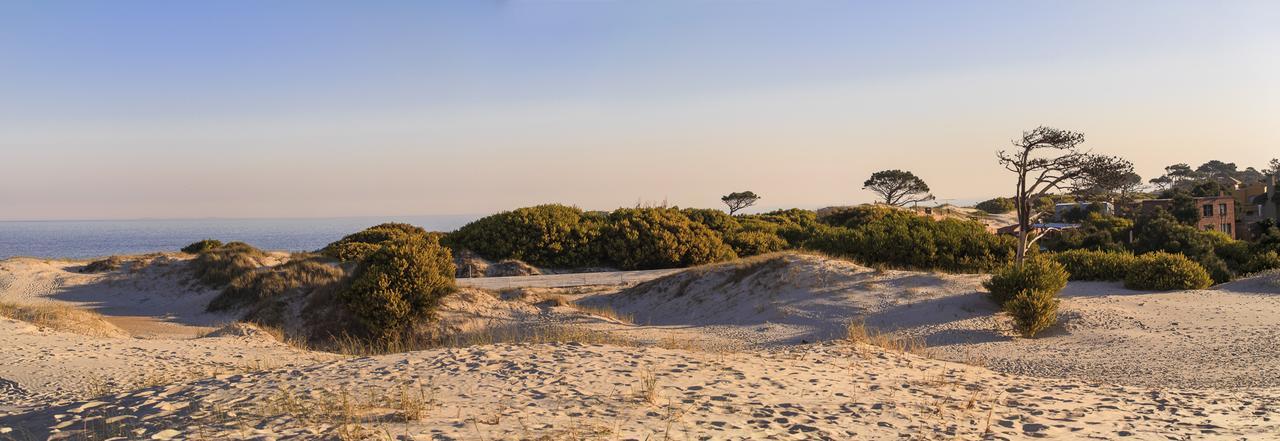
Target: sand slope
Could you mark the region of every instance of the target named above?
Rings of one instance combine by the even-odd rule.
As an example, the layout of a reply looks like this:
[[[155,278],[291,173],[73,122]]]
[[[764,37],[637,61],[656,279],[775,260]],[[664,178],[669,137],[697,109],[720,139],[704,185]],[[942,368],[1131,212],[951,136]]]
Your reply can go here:
[[[1192,392],[1099,385],[996,374],[984,369],[883,352],[875,348],[829,345],[722,355],[672,350],[572,344],[482,346],[464,349],[426,351],[329,362],[301,368],[220,377],[167,387],[157,387],[0,419],[0,426],[20,428],[42,438],[52,426],[67,433],[88,426],[103,432],[124,432],[143,437],[160,434],[218,439],[262,437],[321,438],[336,432],[335,424],[351,423],[347,431],[412,439],[689,439],[976,439],[988,431],[1003,440],[1045,436],[1067,438],[1190,439],[1269,436],[1280,432],[1280,422],[1270,417],[1277,402],[1274,391],[1230,392]],[[645,375],[654,376],[653,399],[645,398]],[[403,392],[415,402],[403,405]]]

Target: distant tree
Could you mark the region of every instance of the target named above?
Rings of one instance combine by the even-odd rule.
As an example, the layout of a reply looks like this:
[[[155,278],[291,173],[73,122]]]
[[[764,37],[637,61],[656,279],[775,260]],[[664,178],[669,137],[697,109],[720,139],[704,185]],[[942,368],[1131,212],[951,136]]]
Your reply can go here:
[[[1235,178],[1239,172],[1236,163],[1228,163],[1218,160],[1211,160],[1199,166],[1195,171],[1200,175],[1210,179],[1221,180],[1229,178]]]
[[[736,212],[754,205],[761,197],[750,191],[745,191],[741,192],[733,192],[728,195],[722,196],[721,200],[728,206],[729,214],[733,216]]]
[[[1079,198],[1092,201],[1106,201],[1120,203],[1132,199],[1133,195],[1142,192],[1144,186],[1142,178],[1136,173],[1130,172],[1103,177],[1098,181],[1076,193]]]
[[[1159,177],[1151,179],[1149,182],[1157,186],[1162,190],[1170,189],[1179,187],[1185,182],[1193,181],[1200,178],[1200,174],[1195,171],[1188,164],[1180,163],[1165,167],[1165,174]]]
[[[1031,236],[1032,225],[1040,213],[1034,213],[1032,203],[1053,191],[1065,191],[1070,192],[1118,179],[1117,177],[1133,172],[1132,163],[1117,157],[1100,155],[1082,151],[1078,147],[1085,141],[1081,133],[1041,126],[1023,133],[1021,137],[1012,141],[1013,149],[1000,151],[997,155],[1002,166],[1017,175],[1016,193],[1014,200],[1019,226],[1016,260],[1020,264],[1024,261],[1031,246],[1048,231],[1042,232],[1034,237]]]
[[[1199,181],[1195,186],[1190,188],[1190,192],[1193,197],[1209,197],[1218,196],[1227,189],[1217,181],[1211,180]]]
[[[1188,225],[1194,225],[1200,220],[1200,211],[1192,195],[1185,191],[1181,190],[1176,190],[1172,196],[1171,207],[1169,212],[1178,222]]]
[[[909,171],[897,170],[884,170],[872,174],[870,178],[864,182],[864,189],[874,192],[887,204],[897,206],[904,206],[908,204],[921,202],[935,199],[933,195],[929,194],[930,189],[924,181]]]
[[[1269,175],[1273,175],[1280,174],[1280,158],[1274,158],[1270,160],[1268,168],[1263,171],[1264,174]]]

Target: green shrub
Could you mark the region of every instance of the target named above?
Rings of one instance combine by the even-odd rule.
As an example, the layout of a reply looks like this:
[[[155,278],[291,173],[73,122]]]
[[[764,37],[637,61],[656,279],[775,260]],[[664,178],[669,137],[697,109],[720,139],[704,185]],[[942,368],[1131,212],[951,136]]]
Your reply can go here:
[[[210,311],[228,310],[252,304],[259,301],[279,296],[291,290],[313,288],[334,283],[342,278],[343,272],[340,268],[310,259],[303,258],[290,261],[277,266],[250,271],[232,279],[219,296],[213,299],[206,308]]]
[[[226,286],[232,280],[258,268],[264,265],[267,254],[260,250],[242,242],[230,242],[220,247],[206,250],[198,254],[188,265],[196,279],[201,283],[207,286],[216,288]]]
[[[1016,208],[1014,201],[1010,198],[1004,197],[998,197],[978,203],[975,208],[991,214],[1003,214],[1015,210]]]
[[[1136,260],[1136,256],[1127,252],[1098,251],[1080,249],[1053,254],[1052,257],[1065,268],[1071,280],[1118,281],[1124,280]]]
[[[1164,252],[1153,252],[1138,256],[1131,270],[1124,280],[1125,287],[1130,289],[1155,290],[1201,289],[1211,286],[1212,281],[1207,271],[1199,264],[1182,255]]]
[[[396,339],[417,320],[431,318],[441,299],[454,290],[455,267],[449,249],[441,246],[436,238],[428,237],[422,240],[396,241],[384,245],[361,261],[353,273],[350,284],[338,293],[338,299],[356,318],[372,338],[383,340]]]
[[[692,221],[678,210],[670,208],[627,208],[617,210],[610,214],[607,224],[602,232],[602,247],[609,261],[623,269],[648,269],[684,267],[731,259],[736,257],[732,248],[725,244],[716,233],[704,225]]]
[[[182,252],[190,254],[196,254],[221,247],[224,244],[220,241],[215,239],[205,239],[190,244],[180,249]]]
[[[779,251],[788,248],[788,242],[784,239],[776,234],[766,231],[749,231],[741,230],[727,234],[725,240],[738,257],[745,257]]]
[[[1057,322],[1057,310],[1059,302],[1054,292],[1042,292],[1029,289],[1017,293],[1005,303],[1002,309],[1012,317],[1016,328],[1024,337],[1030,338]]]
[[[1003,307],[1015,296],[1024,291],[1053,296],[1067,285],[1068,275],[1062,264],[1042,256],[1027,258],[1020,266],[1014,261],[994,273],[983,285],[989,291],[991,299]]]
[[[600,263],[600,252],[595,243],[600,233],[601,225],[597,216],[585,215],[582,210],[575,207],[551,204],[522,208],[485,217],[470,223],[448,236],[452,246],[473,251],[486,258],[493,260],[515,259],[536,265],[568,268],[594,266]]]
[[[91,262],[78,271],[82,273],[96,273],[119,270],[123,266],[124,260],[118,256],[111,256],[107,258]]]
[[[396,241],[406,241],[423,239],[430,234],[420,227],[402,223],[383,223],[349,235],[328,245],[319,252],[324,255],[345,262],[359,261],[376,250],[382,245]]]
[[[803,244],[806,248],[838,256],[848,257],[869,265],[887,265],[902,268],[964,272],[985,272],[999,267],[1013,257],[1016,238],[991,234],[981,223],[957,219],[936,220],[912,214],[904,210],[877,207],[864,210],[849,210],[827,217],[829,221],[841,223],[847,226],[831,226],[815,229],[815,236]]]
[[[741,224],[738,220],[724,212],[719,210],[709,209],[686,208],[680,212],[693,221],[699,223],[720,234],[725,236],[742,228]]]

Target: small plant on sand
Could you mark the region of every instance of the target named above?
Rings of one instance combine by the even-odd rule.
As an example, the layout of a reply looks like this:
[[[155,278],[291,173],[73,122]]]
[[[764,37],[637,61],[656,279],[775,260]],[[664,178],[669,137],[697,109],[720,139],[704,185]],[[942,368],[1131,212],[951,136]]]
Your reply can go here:
[[[651,369],[645,368],[638,371],[639,383],[634,387],[633,394],[638,400],[654,405],[658,405],[658,400],[657,379],[655,374]]]
[[[92,262],[80,269],[80,273],[98,273],[119,270],[123,265],[124,261],[125,260],[118,256],[110,256],[110,257]]]
[[[1047,293],[1054,295],[1066,286],[1069,276],[1062,264],[1044,257],[1033,257],[1020,264],[1016,263],[1011,263],[996,271],[983,285],[990,293],[990,298],[998,304],[1002,306],[1019,293],[1029,290],[1035,292]]]
[[[892,351],[922,355],[927,354],[927,346],[924,340],[918,337],[897,337],[891,334],[868,328],[863,321],[856,321],[848,324],[846,328],[846,340],[851,343],[875,346]]]
[[[1159,290],[1199,289],[1208,288],[1213,282],[1205,268],[1183,255],[1161,252],[1153,252],[1138,256],[1132,270],[1124,280],[1125,287],[1130,289]]]
[[[411,240],[384,245],[361,261],[355,271],[350,285],[338,293],[338,298],[359,321],[371,337],[382,339],[393,339],[402,334],[414,321],[431,317],[442,298],[455,290],[455,267],[449,250],[439,244],[433,236],[418,240]]]
[[[1056,323],[1059,300],[1055,297],[1055,293],[1029,290],[1023,290],[1014,296],[1004,304],[1003,310],[1012,317],[1016,328],[1020,334],[1027,338],[1033,337],[1040,332]]]
[[[205,239],[190,244],[180,249],[182,252],[190,254],[199,254],[199,253],[215,249],[224,246],[221,241],[214,239]]]

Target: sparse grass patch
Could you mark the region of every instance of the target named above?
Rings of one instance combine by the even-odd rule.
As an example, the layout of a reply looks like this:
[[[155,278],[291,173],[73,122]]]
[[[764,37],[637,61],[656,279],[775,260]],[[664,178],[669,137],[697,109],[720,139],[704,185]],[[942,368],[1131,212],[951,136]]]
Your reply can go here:
[[[222,246],[201,252],[188,264],[196,279],[204,285],[215,288],[226,286],[233,280],[249,272],[264,266],[268,254],[243,242],[232,242]]]
[[[279,296],[290,290],[314,288],[328,285],[338,282],[344,275],[342,268],[304,257],[305,258],[293,259],[286,263],[272,267],[253,270],[240,275],[231,280],[221,294],[210,302],[207,309],[211,311],[227,310],[248,305],[263,300]]]
[[[895,352],[909,353],[923,356],[928,354],[927,344],[921,337],[898,337],[890,333],[885,333],[867,327],[864,322],[856,321],[847,325],[846,332],[846,340],[851,343],[872,345]]]
[[[658,405],[658,395],[656,374],[650,368],[643,368],[637,372],[638,378],[638,382],[633,389],[633,396],[646,403],[653,405]]]
[[[0,316],[9,318],[56,330],[98,337],[126,337],[127,333],[104,319],[100,314],[70,305],[57,303],[22,304],[7,302],[0,302]]]

